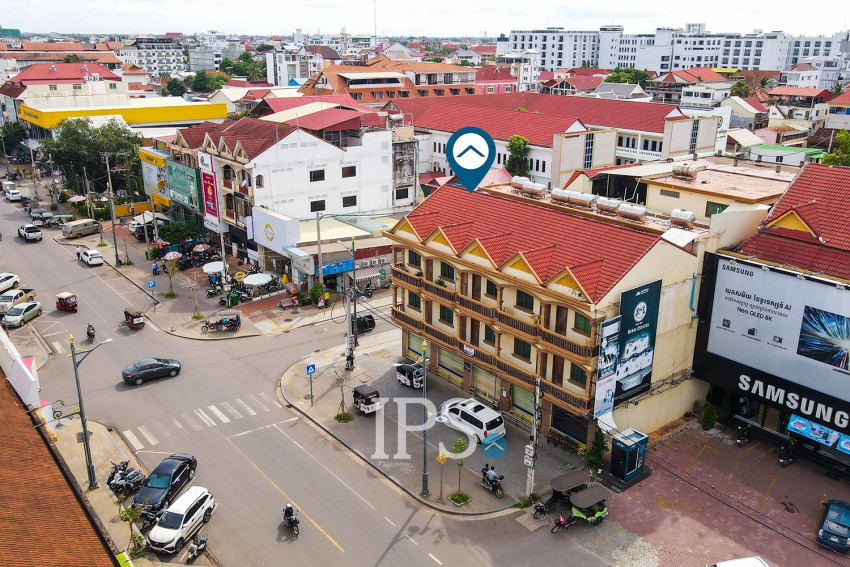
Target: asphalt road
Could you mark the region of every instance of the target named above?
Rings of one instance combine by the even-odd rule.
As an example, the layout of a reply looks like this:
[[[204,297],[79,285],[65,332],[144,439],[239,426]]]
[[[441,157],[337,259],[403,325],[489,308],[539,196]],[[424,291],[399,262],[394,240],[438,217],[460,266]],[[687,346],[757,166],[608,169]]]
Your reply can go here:
[[[309,354],[341,344],[343,329],[330,323],[304,327],[290,333],[224,341],[194,341],[171,336],[149,323],[142,331],[130,331],[123,322],[123,307],[147,301],[144,294],[107,266],[89,268],[76,261],[73,245],[62,245],[49,238],[34,244],[11,238],[23,216],[6,204],[0,204],[0,226],[5,234],[0,270],[19,273],[23,286],[36,288],[45,313],[33,323],[56,353],[39,372],[43,399],[77,405],[67,335],[73,333],[79,347],[88,348],[84,327],[89,320],[97,327],[97,341],[113,339],[93,352],[79,367],[88,417],[118,430],[149,470],[171,452],[192,452],[200,461],[194,483],[209,488],[219,503],[212,520],[202,531],[210,535],[210,548],[225,565],[280,565],[283,561],[306,565],[511,565],[528,562],[530,552],[540,561],[547,559],[575,565],[605,565],[601,560],[565,536],[554,541],[547,528],[531,532],[515,521],[518,511],[485,519],[469,519],[439,514],[417,502],[339,446],[331,438],[279,403],[274,393],[280,377],[287,367]],[[123,384],[119,370],[128,363],[147,356],[173,357],[184,363],[182,375],[135,386]],[[289,500],[301,510],[301,535],[296,541],[280,523],[281,508]],[[60,291],[76,292],[81,302],[78,314],[55,311],[53,296]],[[388,324],[379,320],[376,333]],[[97,471],[102,479],[109,471]]]

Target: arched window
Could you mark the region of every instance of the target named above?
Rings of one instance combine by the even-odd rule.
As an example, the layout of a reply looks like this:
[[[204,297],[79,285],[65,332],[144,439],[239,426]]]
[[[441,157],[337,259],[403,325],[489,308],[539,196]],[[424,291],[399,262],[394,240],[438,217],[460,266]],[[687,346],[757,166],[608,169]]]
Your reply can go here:
[[[251,174],[246,171],[242,171],[240,177],[241,177],[240,186],[243,187],[252,187],[252,179]]]
[[[225,208],[228,210],[232,210],[235,208],[234,205],[234,201],[235,199],[233,194],[228,192],[225,196]]]
[[[257,177],[256,175],[256,187],[259,188],[263,188],[264,184],[263,186],[264,181],[262,175],[258,175]]]

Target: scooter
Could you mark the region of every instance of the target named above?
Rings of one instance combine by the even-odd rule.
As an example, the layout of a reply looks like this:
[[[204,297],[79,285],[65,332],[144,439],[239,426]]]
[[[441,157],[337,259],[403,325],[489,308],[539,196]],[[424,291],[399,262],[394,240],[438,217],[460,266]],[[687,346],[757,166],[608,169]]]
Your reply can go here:
[[[579,520],[574,516],[570,515],[569,517],[565,517],[562,513],[554,523],[552,530],[551,528],[551,533],[556,533],[562,529],[566,529],[575,524]]]
[[[297,510],[294,510],[293,514],[287,518],[284,514],[282,517],[282,523],[287,527],[292,530],[292,531],[296,538],[299,534],[299,521],[297,517]],[[282,513],[283,515],[286,509]]]
[[[140,489],[147,477],[140,471],[134,468],[129,470],[119,479],[114,483],[116,484],[115,491],[130,494]]]
[[[191,561],[195,558],[201,555],[205,549],[207,545],[208,536],[205,534],[193,540],[188,549],[187,561]]]
[[[504,495],[503,489],[500,482],[504,479],[504,475],[500,475],[496,480],[490,481],[485,475],[482,479],[481,485],[486,489],[494,493],[497,498],[501,499]]]
[[[221,285],[217,284],[214,286],[210,287],[206,289],[206,294],[208,298],[210,298],[221,293],[222,293],[223,289]]]
[[[107,484],[109,487],[114,489],[113,483],[118,479],[122,477],[127,468],[129,460],[124,460],[117,464],[112,462],[113,467],[111,472],[107,480]]]
[[[143,530],[147,527],[156,524],[161,516],[165,513],[165,509],[163,508],[157,511],[154,511],[149,508],[141,514],[142,524],[141,529]]]
[[[750,425],[748,422],[747,424],[739,425],[737,429],[738,433],[736,443],[740,448],[749,442]]]
[[[796,447],[796,443],[791,443],[789,442],[783,446],[781,455],[779,459],[779,463],[784,467],[788,466],[797,460],[796,452],[795,451]]]
[[[551,497],[545,501],[541,500],[536,503],[534,508],[533,518],[538,519],[543,515],[548,513],[548,511],[554,508],[556,502],[556,498],[554,492]]]

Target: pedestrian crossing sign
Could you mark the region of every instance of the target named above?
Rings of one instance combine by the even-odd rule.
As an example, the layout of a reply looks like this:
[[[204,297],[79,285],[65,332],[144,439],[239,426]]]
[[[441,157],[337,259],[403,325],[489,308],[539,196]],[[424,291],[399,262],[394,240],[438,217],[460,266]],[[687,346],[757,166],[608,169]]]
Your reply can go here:
[[[445,462],[448,457],[448,453],[444,450],[440,450],[437,457],[437,461],[441,464]]]

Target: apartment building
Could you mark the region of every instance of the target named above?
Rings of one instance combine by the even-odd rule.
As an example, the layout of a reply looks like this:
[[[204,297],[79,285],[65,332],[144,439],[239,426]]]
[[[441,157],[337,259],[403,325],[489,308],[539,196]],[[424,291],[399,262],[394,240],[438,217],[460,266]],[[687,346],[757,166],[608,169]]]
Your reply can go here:
[[[685,246],[674,244],[663,237],[664,229],[653,229],[488,190],[469,191],[451,182],[436,191],[384,235],[393,243],[393,321],[402,328],[402,355],[419,359],[427,340],[430,371],[458,386],[463,392],[498,406],[529,428],[535,414],[535,383],[541,390],[542,434],[554,429],[583,445],[593,438],[596,417],[612,411],[618,429],[630,427],[649,431],[682,415],[706,390],[705,385],[687,378],[694,333],[689,299],[697,284],[698,256]],[[610,324],[621,324],[621,365],[611,373],[612,339]],[[629,334],[638,297],[644,303],[639,316],[646,324],[641,335]]]
[[[570,31],[560,27],[550,27],[543,29],[515,31],[510,33],[507,49],[517,53],[527,50],[534,50],[541,54],[539,67],[551,71],[566,67],[580,67],[584,61],[594,62],[598,60],[599,33],[595,31]]]
[[[187,67],[183,60],[182,46],[174,38],[140,37],[134,39],[130,45],[126,45],[119,51],[118,56],[122,61],[133,64],[146,70],[149,74],[158,75],[162,73],[170,74],[184,71]]]
[[[496,62],[497,65],[507,67],[511,75],[517,78],[517,87],[520,92],[530,91],[537,92],[540,86],[541,53],[535,49],[525,49],[497,55]]]
[[[200,45],[190,48],[188,52],[188,69],[192,72],[197,72],[201,70],[208,70],[212,69],[219,70],[222,59],[227,58],[232,61],[238,58],[245,50],[240,42],[235,41],[233,42],[226,42],[222,45]]]
[[[277,86],[288,86],[301,83],[310,77],[310,61],[312,57],[303,46],[294,44],[285,44],[278,50],[265,53],[265,59],[268,81]]]

